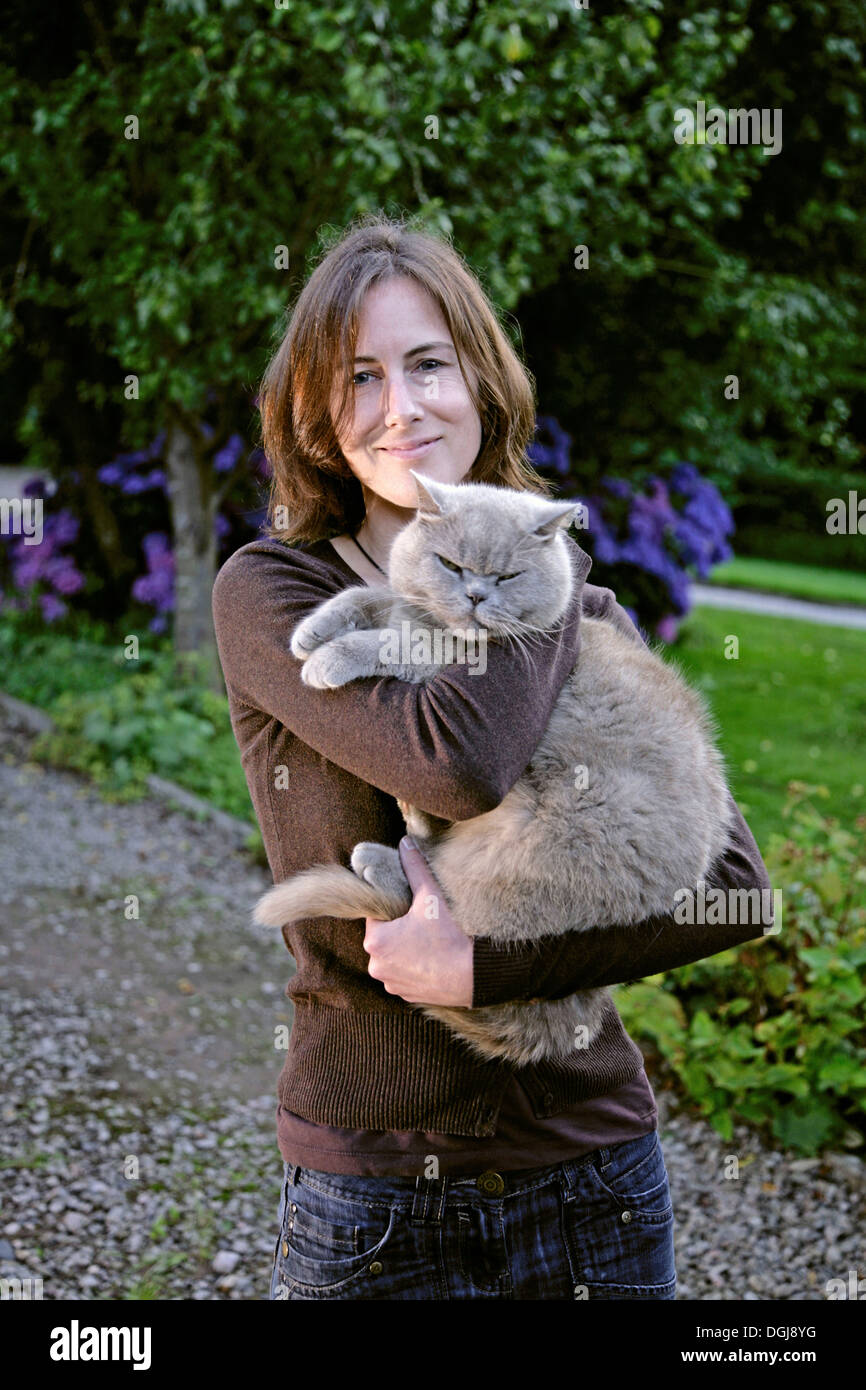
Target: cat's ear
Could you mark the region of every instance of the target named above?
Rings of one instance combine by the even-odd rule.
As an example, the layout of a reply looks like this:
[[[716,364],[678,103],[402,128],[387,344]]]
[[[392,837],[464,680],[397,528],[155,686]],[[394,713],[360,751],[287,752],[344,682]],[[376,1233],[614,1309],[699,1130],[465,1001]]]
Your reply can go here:
[[[418,511],[426,516],[440,517],[444,514],[446,499],[444,493],[434,481],[410,469],[409,471],[415,481],[419,498]]]
[[[567,529],[581,512],[582,506],[581,502],[550,502],[546,519],[532,528],[531,534],[542,539],[550,539],[560,527]]]

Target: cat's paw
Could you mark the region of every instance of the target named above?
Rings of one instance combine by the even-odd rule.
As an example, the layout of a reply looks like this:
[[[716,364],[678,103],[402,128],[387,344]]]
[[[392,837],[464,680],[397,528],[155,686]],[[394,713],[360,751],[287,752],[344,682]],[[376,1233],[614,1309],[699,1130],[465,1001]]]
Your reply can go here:
[[[294,631],[290,640],[290,650],[295,657],[304,661],[315,651],[341,634],[354,628],[354,623],[343,614],[336,610],[329,613],[326,609],[321,609],[303,620]]]
[[[307,685],[316,689],[332,689],[339,688],[366,673],[359,666],[357,659],[337,642],[332,642],[317,648],[305,661],[301,671],[301,679]]]
[[[411,903],[412,894],[401,864],[399,853],[396,849],[373,842],[360,842],[354,847],[350,860],[351,868],[359,877],[390,894],[401,895],[406,899],[406,912]]]

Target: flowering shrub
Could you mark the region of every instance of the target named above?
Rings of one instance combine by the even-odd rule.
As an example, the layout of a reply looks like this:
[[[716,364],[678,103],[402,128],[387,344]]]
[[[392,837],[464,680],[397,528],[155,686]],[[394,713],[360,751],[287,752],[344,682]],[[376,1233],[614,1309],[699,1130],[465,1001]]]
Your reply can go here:
[[[727,538],[735,529],[731,513],[715,485],[703,478],[693,464],[683,461],[676,463],[667,478],[651,476],[641,485],[610,477],[601,478],[598,492],[580,499],[586,506],[586,527],[579,544],[593,557],[591,583],[611,588],[636,625],[642,623],[655,636],[668,643],[676,640],[680,619],[690,611],[689,586],[692,574],[705,579],[712,567],[733,557]],[[541,475],[552,472],[565,479],[571,471],[570,454],[571,439],[554,418],[540,416],[537,423],[538,438],[529,449],[530,460]]]
[[[0,610],[28,612],[37,608],[46,623],[54,623],[69,611],[63,597],[87,589],[87,609],[99,611],[101,585],[95,575],[81,573],[83,565],[92,570],[95,557],[93,539],[75,511],[85,512],[78,473],[64,475],[56,485],[43,478],[32,479],[23,490],[24,496],[44,499],[42,544],[26,545],[23,536],[0,537]],[[120,597],[121,605],[130,599],[154,611],[148,625],[154,633],[166,633],[174,606],[174,562],[166,470],[163,464],[167,435],[164,429],[143,449],[120,453],[97,470],[97,479],[109,491],[119,494],[116,513],[122,516],[124,549],[144,568]],[[252,483],[265,483],[270,476],[262,449],[254,448],[237,432],[213,455],[212,466],[215,474],[230,474],[247,453],[247,470],[238,470],[237,502],[230,491],[214,523],[219,559],[225,558],[239,545],[255,536],[265,516],[264,506],[253,512],[243,510]],[[204,439],[213,437],[213,427],[206,421],[198,422]]]
[[[65,615],[68,609],[65,598],[81,591],[86,585],[85,577],[77,567],[73,558],[65,549],[76,541],[80,527],[79,521],[68,508],[43,515],[41,543],[28,545],[23,535],[7,537],[8,562],[12,585],[18,597],[0,592],[0,606],[23,612],[35,599],[40,606],[42,618],[50,623]],[[23,488],[23,496],[35,499],[43,496],[42,482],[32,481]]]
[[[714,485],[702,478],[693,464],[679,461],[666,478],[654,476],[640,483],[609,477],[602,478],[595,493],[584,497],[587,525],[580,542],[593,558],[592,583],[612,588],[632,618],[665,642],[675,641],[680,620],[689,610],[689,581],[692,572],[701,578],[732,554],[726,538],[734,530],[730,512]],[[161,430],[146,448],[121,453],[96,471],[103,487],[118,493],[126,553],[139,559],[144,571],[126,581],[130,588],[121,595],[152,610],[148,625],[154,633],[166,633],[174,606],[174,563],[164,455],[167,432]],[[83,535],[75,506],[82,507],[77,475],[63,478],[51,506],[45,507],[42,545],[25,545],[23,537],[8,537],[5,549],[10,592],[2,593],[3,546],[0,550],[0,605],[24,610],[37,601],[44,622],[51,623],[67,614],[66,597],[87,589],[88,608],[100,616],[100,585],[96,577],[88,584],[81,567],[93,550],[92,539]],[[212,457],[213,473],[227,475],[237,470],[236,495],[230,491],[214,521],[220,560],[257,534],[266,514],[264,504],[254,511],[244,510],[251,484],[266,484],[270,470],[261,448],[250,449],[242,434],[235,432]],[[539,416],[529,458],[540,474],[553,474],[561,486],[571,475],[570,437],[552,416]],[[39,479],[27,485],[27,496],[45,496],[49,484]],[[213,426],[204,419],[198,423],[205,440],[213,437]],[[237,468],[247,453],[247,469]]]
[[[174,609],[174,558],[169,538],[165,531],[145,534],[142,545],[148,563],[148,572],[134,581],[132,588],[132,597],[157,609],[157,616],[150,621],[150,631],[165,632],[168,623],[167,616]]]

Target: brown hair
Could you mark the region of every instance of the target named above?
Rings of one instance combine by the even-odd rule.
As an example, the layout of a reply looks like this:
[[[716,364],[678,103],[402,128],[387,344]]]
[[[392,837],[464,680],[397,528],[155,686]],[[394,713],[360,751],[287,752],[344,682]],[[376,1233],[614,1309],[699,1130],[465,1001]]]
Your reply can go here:
[[[440,306],[481,421],[482,445],[465,481],[484,482],[551,495],[551,486],[534,471],[524,454],[535,427],[534,379],[517,355],[477,277],[446,237],[378,212],[356,219],[324,253],[288,314],[288,324],[259,389],[263,449],[273,471],[264,535],[287,542],[314,541],[357,530],[366,515],[362,487],[341,453],[336,434],[350,410],[351,383],[360,307],[370,287],[400,275],[414,279]],[[336,379],[343,382],[336,418],[332,421],[330,403]],[[278,506],[284,506],[289,525],[277,529],[273,520]],[[478,390],[473,390],[466,367],[473,367]]]

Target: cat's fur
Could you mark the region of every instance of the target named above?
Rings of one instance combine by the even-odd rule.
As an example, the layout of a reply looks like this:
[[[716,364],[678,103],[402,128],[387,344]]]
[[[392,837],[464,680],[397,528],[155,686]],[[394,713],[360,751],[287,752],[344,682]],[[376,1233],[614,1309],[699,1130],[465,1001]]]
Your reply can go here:
[[[401,803],[406,823],[428,860],[454,919],[468,935],[518,942],[603,925],[629,924],[673,909],[676,889],[694,888],[727,846],[731,815],[721,756],[714,745],[712,721],[701,696],[643,643],[631,640],[608,621],[581,617],[581,652],[528,768],[495,810],[451,825]],[[397,534],[389,558],[389,584],[341,591],[298,625],[290,642],[293,654],[304,661],[302,680],[322,690],[368,675],[392,675],[415,683],[433,677],[439,666],[382,664],[382,629],[463,629],[483,625],[492,641],[515,638],[531,660],[532,634],[555,629],[568,609],[575,582],[563,531],[576,507],[527,492],[480,484],[445,485],[414,473],[421,502],[415,517]],[[561,1000],[516,1002],[473,1009],[420,1005],[483,1056],[507,1059],[519,1067],[565,1056],[592,1041],[599,1028],[608,991],[593,988]],[[275,926],[318,916],[392,919],[406,914],[413,899],[396,849],[362,841],[351,854],[351,867],[312,866],[273,888],[256,904],[255,921]],[[480,585],[486,595],[474,615],[466,587]],[[444,567],[440,554],[460,568]]]

